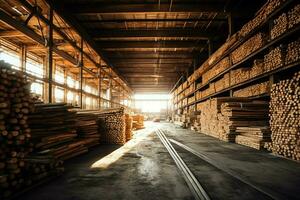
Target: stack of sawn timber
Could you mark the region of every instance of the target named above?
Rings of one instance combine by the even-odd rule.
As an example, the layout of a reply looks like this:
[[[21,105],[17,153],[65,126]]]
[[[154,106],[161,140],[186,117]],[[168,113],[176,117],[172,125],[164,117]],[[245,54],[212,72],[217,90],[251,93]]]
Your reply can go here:
[[[33,108],[33,100],[30,95],[30,84],[25,77],[21,73],[11,69],[10,65],[0,61],[0,199],[5,199],[14,197],[21,192],[36,183],[40,180],[59,171],[59,163],[35,161],[29,159],[30,155],[33,150],[33,144],[31,140],[31,132],[28,123],[28,117],[29,113]]]
[[[132,115],[133,121],[133,129],[137,130],[145,128],[144,127],[144,116],[139,114],[135,115]]]
[[[34,146],[36,155],[34,156],[44,159],[65,160],[74,157],[83,153],[87,152],[87,148],[84,144],[84,141],[76,140],[77,135],[76,130],[76,111],[71,111],[72,106],[70,106],[65,103],[56,103],[52,104],[35,104],[35,111],[30,115],[29,120],[29,125],[32,131],[32,139],[35,145]]]
[[[98,145],[100,142],[100,132],[98,131],[97,116],[93,113],[89,111],[85,111],[81,110],[82,111],[77,111],[76,116],[76,128],[79,139],[85,143],[85,146],[90,147]]]
[[[261,126],[263,127],[268,126],[268,108],[269,104],[265,101],[254,101],[252,102],[226,102],[222,103],[221,108],[221,113],[218,114],[219,126],[219,139],[226,141],[235,142],[235,138],[237,134],[237,128],[244,127],[256,127]]]
[[[237,135],[235,141],[238,145],[239,144],[251,147],[259,150],[263,148],[265,143],[270,141],[271,133],[269,126],[262,126],[254,127],[256,126],[251,126],[249,127],[237,127],[236,130]]]

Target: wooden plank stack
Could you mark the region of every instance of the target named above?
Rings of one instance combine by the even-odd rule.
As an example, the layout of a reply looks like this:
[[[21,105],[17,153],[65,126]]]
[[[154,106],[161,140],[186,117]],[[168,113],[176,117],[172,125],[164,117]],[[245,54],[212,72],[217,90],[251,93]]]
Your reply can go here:
[[[132,135],[133,123],[133,119],[129,114],[125,114],[125,118],[126,128],[125,133],[126,137],[126,141],[128,141],[132,139]]]
[[[270,125],[272,134],[271,136],[272,142],[266,146],[274,153],[296,160],[300,160],[300,111],[300,71],[294,74],[292,78],[283,80],[276,84],[272,85],[271,91],[270,112]]]
[[[268,102],[263,101],[243,102],[235,101],[237,102],[228,102],[222,103],[221,107],[221,111],[218,115],[219,127],[219,139],[231,142],[235,142],[236,130],[237,127],[261,126],[268,126],[268,106],[269,106]]]
[[[294,27],[298,24],[300,23],[300,4],[297,4],[295,7],[288,12],[288,28],[290,29]]]
[[[236,143],[260,150],[264,148],[264,145],[265,143],[270,141],[271,133],[269,126],[255,126],[251,127],[237,127],[236,130],[237,135],[235,139],[235,141]]]
[[[235,50],[233,51],[231,55],[232,63],[235,64],[242,60],[255,51],[264,45],[266,41],[266,35],[260,32],[261,33],[258,33],[249,39],[241,45]]]
[[[291,64],[292,63],[300,60],[300,39],[297,40],[292,42],[288,44],[287,51],[285,59],[285,63],[287,64]]]
[[[126,141],[126,135],[125,130],[126,132],[125,115],[124,109],[122,106],[121,108],[109,109],[93,112],[97,115],[98,119],[98,124],[99,130],[101,133],[101,137],[100,141],[103,143],[110,144],[124,144]]]
[[[132,115],[133,121],[133,129],[136,130],[143,129],[144,127],[144,116],[142,115],[136,114],[138,115]]]
[[[274,24],[271,30],[271,39],[274,39],[286,32],[288,27],[288,18],[286,13],[282,13],[284,14],[281,14],[278,18],[274,20]]]
[[[81,110],[82,111],[77,111],[76,116],[76,128],[78,136],[80,139],[80,140],[85,142],[85,146],[90,147],[98,145],[100,142],[100,132],[98,131],[97,116],[89,111],[85,111]]]
[[[35,104],[35,111],[29,115],[29,125],[31,129],[32,133],[32,140],[34,143],[35,153],[42,158],[51,158],[57,160],[65,160],[81,154],[87,152],[87,149],[84,141],[76,141],[75,138],[77,137],[76,128],[76,111],[71,111],[72,106],[70,106],[64,103],[56,103],[52,104]]]
[[[259,95],[265,94],[269,93],[270,87],[270,85],[268,81],[266,82],[260,83],[249,86],[245,88],[240,89],[233,92],[233,96],[236,97],[249,97]]]
[[[280,47],[278,46],[272,50],[266,55],[264,57],[264,67],[266,72],[270,71],[283,66],[284,57],[283,54],[282,47]]]

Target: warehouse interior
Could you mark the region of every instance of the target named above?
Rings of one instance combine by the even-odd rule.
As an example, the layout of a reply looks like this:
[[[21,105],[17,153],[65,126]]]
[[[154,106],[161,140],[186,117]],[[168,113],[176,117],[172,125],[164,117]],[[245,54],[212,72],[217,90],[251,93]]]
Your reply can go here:
[[[300,5],[298,0],[133,0],[0,0],[0,200],[44,200],[149,199],[194,199],[198,200],[221,199],[299,199],[300,169]]]

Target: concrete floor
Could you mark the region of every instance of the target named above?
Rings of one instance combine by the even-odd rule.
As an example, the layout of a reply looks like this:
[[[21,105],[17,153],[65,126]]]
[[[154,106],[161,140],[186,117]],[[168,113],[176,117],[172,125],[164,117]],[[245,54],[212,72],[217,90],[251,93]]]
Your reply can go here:
[[[64,175],[25,194],[18,200],[92,200],[107,199],[150,200],[179,199],[188,200],[193,198],[185,182],[172,159],[154,132],[158,127],[169,131],[167,137],[178,141],[201,153],[219,166],[231,173],[230,175],[178,146],[179,145],[172,144],[208,193],[212,199],[272,199],[300,199],[300,191],[298,191],[300,183],[300,163],[279,157],[239,145],[223,142],[209,136],[178,128],[172,124],[164,123],[146,123],[146,129],[137,131],[133,140],[123,146],[111,145],[103,145],[95,148],[85,155],[72,159],[66,163],[66,171]],[[255,187],[251,187],[232,176],[232,174],[243,179]],[[264,191],[264,194],[258,190]]]

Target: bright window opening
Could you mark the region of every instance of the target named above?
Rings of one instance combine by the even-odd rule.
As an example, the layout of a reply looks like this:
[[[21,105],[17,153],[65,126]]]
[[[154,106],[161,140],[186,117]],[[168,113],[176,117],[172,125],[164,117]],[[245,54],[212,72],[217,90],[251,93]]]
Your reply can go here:
[[[31,74],[37,77],[42,78],[43,78],[44,74],[44,72],[43,65],[39,63],[32,61],[28,59],[26,63],[26,72],[29,74]]]
[[[31,92],[37,94],[41,96],[43,96],[43,83],[35,82],[34,81],[31,85]]]
[[[58,68],[57,68],[55,72],[55,81],[62,84],[64,83],[64,73],[62,69]]]
[[[157,113],[167,109],[168,107],[168,102],[170,98],[171,98],[169,94],[137,94],[134,96],[135,102],[135,106],[137,109],[141,109],[142,112],[153,113]]]
[[[63,102],[64,100],[64,89],[59,87],[55,87],[55,102]]]
[[[12,68],[19,70],[20,70],[21,63],[20,62],[20,58],[17,56],[7,52],[0,51],[0,60],[4,60],[3,61],[12,65]]]

